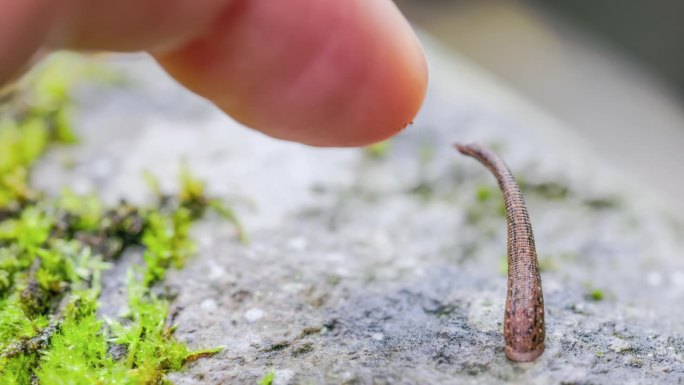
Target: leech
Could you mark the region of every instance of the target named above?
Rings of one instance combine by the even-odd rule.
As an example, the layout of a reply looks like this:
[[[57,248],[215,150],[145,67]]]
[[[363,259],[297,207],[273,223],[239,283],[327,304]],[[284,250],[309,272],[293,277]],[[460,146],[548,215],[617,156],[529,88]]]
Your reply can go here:
[[[506,209],[508,238],[507,244],[508,266],[508,288],[504,319],[505,355],[512,361],[524,362],[533,361],[543,353],[545,335],[543,295],[532,228],[522,194],[510,170],[501,158],[491,150],[478,144],[459,145],[455,144],[456,149],[463,154],[470,156],[478,160],[493,173],[503,194]]]

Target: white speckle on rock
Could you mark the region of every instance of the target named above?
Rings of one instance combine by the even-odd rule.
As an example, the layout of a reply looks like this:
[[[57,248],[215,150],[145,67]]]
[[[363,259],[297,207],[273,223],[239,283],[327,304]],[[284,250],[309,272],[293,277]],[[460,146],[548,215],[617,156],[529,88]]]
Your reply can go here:
[[[396,262],[396,267],[402,269],[412,269],[414,270],[419,268],[419,261],[414,258],[402,258],[397,261]]]
[[[493,292],[480,293],[482,294],[470,305],[468,312],[468,324],[476,328],[481,331],[499,331],[500,327],[498,323],[501,319],[501,314],[499,310],[503,308],[503,297]]]
[[[212,264],[208,276],[208,278],[212,280],[216,280],[222,277],[226,274],[226,269],[221,266],[217,264]]]
[[[346,267],[341,266],[334,269],[334,274],[340,277],[345,278],[352,276],[350,270]]]
[[[679,287],[684,287],[684,271],[676,270],[678,271],[674,271],[671,275],[671,281],[674,286]]]
[[[251,348],[251,344],[255,342],[247,339],[234,339],[236,340],[231,340],[229,345],[232,352],[247,352]]]
[[[211,311],[216,310],[217,306],[217,301],[212,298],[206,298],[200,303],[200,307],[203,309],[207,311]]]
[[[657,272],[653,271],[647,274],[647,281],[650,286],[657,287],[661,285],[663,280],[663,278],[661,274]]]
[[[340,378],[345,381],[349,382],[355,379],[356,377],[357,376],[353,373],[348,371],[340,374]]]
[[[621,353],[627,351],[631,349],[631,345],[627,341],[616,338],[611,342],[610,346],[611,350],[612,350],[617,353]]]
[[[297,282],[293,282],[285,284],[281,288],[282,292],[296,294],[294,293],[299,293],[303,291],[303,290],[307,288],[307,286],[301,283]]]
[[[296,237],[292,239],[291,238],[287,245],[291,250],[296,251],[305,251],[308,245],[308,242],[306,238],[302,237]]]
[[[556,293],[560,292],[565,289],[564,288],[562,284],[559,280],[551,278],[543,280],[543,289],[545,294]]]
[[[338,252],[330,252],[332,253],[328,253],[325,257],[325,259],[331,262],[335,262],[344,261],[348,259],[348,257],[346,254]]]
[[[294,377],[295,373],[293,370],[287,369],[281,369],[279,370],[274,370],[274,376],[272,384],[275,385],[288,385],[293,384]]]
[[[249,322],[255,322],[260,319],[264,316],[264,311],[258,308],[251,308],[244,313],[244,318]]]
[[[90,193],[94,190],[94,186],[91,180],[84,178],[79,178],[74,181],[70,186],[73,192],[80,195],[84,195]]]
[[[204,248],[210,248],[215,243],[213,238],[211,234],[207,233],[203,233],[202,235],[196,236],[196,238],[198,245]]]
[[[113,166],[111,158],[99,158],[94,161],[91,165],[91,170],[94,176],[100,178],[110,176],[113,172]]]
[[[384,335],[383,333],[373,333],[371,336],[372,339],[378,341],[379,341],[383,340],[385,336]]]

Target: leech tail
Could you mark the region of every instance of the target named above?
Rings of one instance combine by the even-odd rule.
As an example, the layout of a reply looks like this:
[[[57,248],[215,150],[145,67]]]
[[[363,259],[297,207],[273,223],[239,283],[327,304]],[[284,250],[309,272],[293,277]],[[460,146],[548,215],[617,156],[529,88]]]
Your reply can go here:
[[[503,194],[507,218],[508,237],[507,244],[508,266],[508,288],[504,319],[505,354],[510,360],[524,362],[534,360],[543,353],[545,334],[543,296],[534,239],[528,212],[521,191],[510,170],[501,158],[493,151],[479,144],[455,144],[455,148],[461,153],[475,158],[493,173]]]

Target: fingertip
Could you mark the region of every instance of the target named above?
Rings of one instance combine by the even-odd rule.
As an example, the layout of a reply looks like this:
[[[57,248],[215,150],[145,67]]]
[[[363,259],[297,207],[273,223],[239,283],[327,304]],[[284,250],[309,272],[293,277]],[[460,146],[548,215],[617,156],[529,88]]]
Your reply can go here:
[[[22,0],[20,1],[0,1],[0,51],[3,55],[0,64],[0,85],[18,75],[22,68],[37,51],[45,39],[53,23],[56,4],[53,0]]]
[[[340,2],[333,0],[297,0],[275,3],[264,0],[238,2],[224,13],[210,33],[177,51],[156,58],[177,79],[191,89],[209,99],[240,122],[274,137],[317,146],[359,146],[382,140],[397,133],[411,122],[422,104],[427,84],[427,68],[421,46],[409,25],[390,0],[361,0]]]

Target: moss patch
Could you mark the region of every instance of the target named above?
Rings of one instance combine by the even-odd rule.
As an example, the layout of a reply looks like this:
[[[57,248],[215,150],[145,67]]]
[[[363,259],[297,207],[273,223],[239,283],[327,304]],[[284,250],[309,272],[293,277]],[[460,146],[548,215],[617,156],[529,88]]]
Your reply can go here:
[[[164,278],[168,269],[181,267],[195,249],[189,234],[190,226],[211,209],[235,224],[240,238],[245,238],[233,212],[219,201],[205,196],[204,184],[184,169],[181,175],[181,192],[169,196],[155,190],[158,200],[148,207],[136,207],[123,202],[107,209],[95,196],[83,197],[66,190],[56,199],[47,199],[28,185],[31,166],[50,146],[75,142],[76,138],[69,125],[70,100],[68,95],[71,84],[57,68],[64,65],[60,60],[51,66],[44,67],[29,80],[3,95],[0,110],[0,384],[162,384],[166,373],[180,369],[184,364],[216,353],[219,349],[193,351],[174,337],[173,317],[168,300],[153,292],[152,287]],[[96,317],[101,288],[101,273],[116,263],[120,254],[131,244],[144,247],[144,265],[129,273],[127,314],[120,319],[104,321]]]

